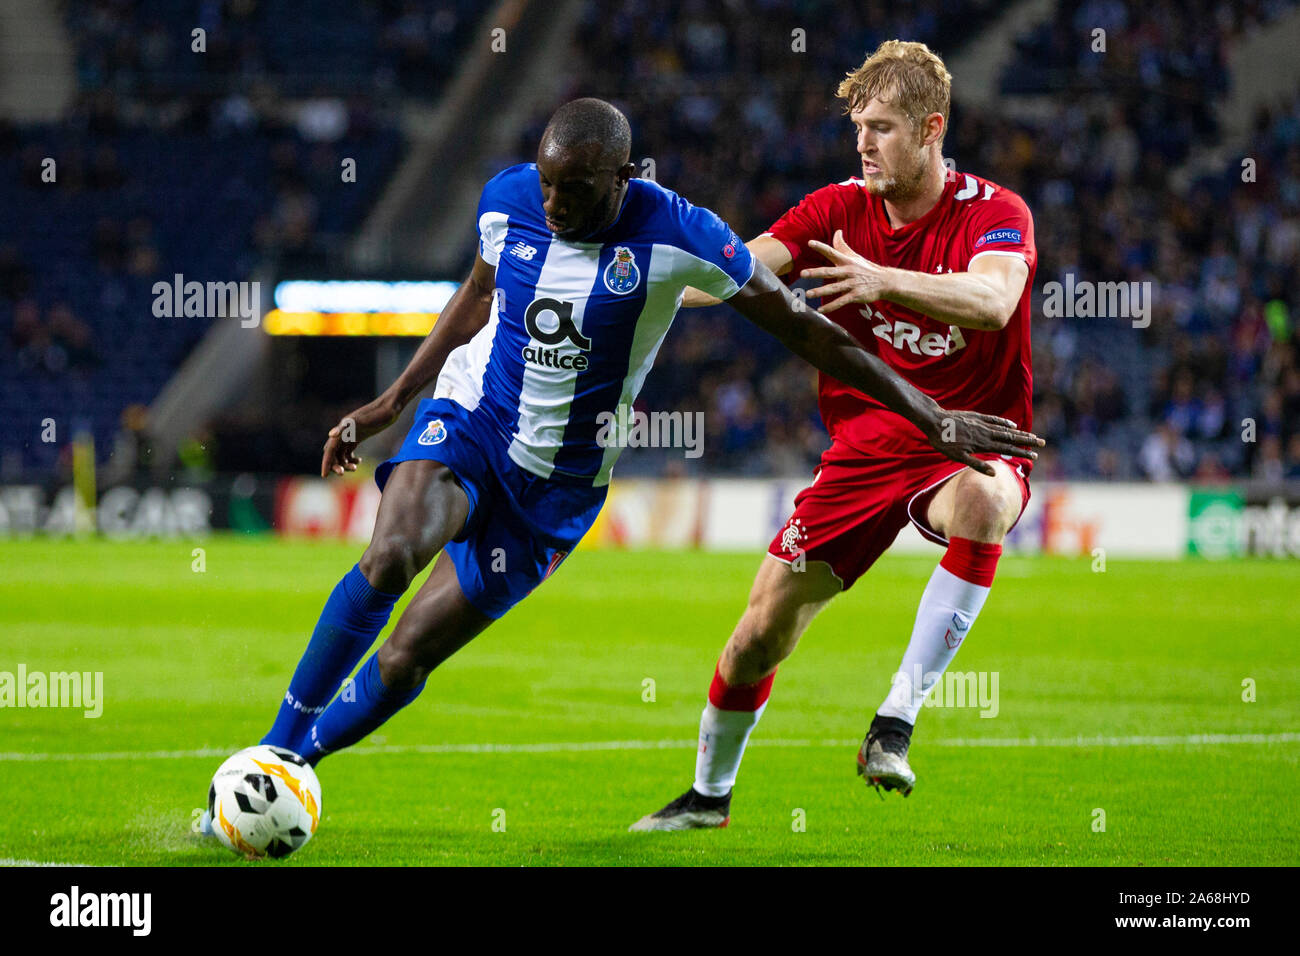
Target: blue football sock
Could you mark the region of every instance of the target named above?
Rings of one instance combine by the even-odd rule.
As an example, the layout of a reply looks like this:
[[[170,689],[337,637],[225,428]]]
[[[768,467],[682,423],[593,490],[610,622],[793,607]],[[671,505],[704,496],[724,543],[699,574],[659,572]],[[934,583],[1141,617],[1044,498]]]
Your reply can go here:
[[[314,723],[302,741],[298,752],[314,765],[325,755],[350,746],[365,737],[418,697],[425,685],[425,680],[409,692],[397,692],[389,689],[382,681],[376,653],[370,656],[356,675],[351,685],[330,704]]]
[[[386,624],[396,601],[400,596],[379,591],[372,587],[356,565],[336,586],[327,601],[308,646],[296,669],[272,727],[260,743],[295,749],[315,719],[324,712],[326,706]]]

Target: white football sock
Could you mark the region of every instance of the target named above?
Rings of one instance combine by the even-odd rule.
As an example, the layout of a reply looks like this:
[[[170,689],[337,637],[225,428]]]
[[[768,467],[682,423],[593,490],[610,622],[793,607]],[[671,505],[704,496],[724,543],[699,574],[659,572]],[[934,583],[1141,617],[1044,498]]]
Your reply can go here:
[[[914,725],[925,700],[952,660],[987,599],[991,589],[962,579],[941,566],[937,566],[923,593],[910,640],[887,697],[878,710],[878,715],[898,718]]]
[[[712,702],[707,703],[701,718],[694,788],[700,794],[716,797],[724,796],[734,787],[740,763],[749,737],[766,707],[765,702],[753,711],[720,710]]]

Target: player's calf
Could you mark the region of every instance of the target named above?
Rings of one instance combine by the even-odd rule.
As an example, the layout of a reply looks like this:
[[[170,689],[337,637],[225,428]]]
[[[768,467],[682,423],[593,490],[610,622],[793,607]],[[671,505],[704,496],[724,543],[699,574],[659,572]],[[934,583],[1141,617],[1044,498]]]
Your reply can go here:
[[[718,672],[729,685],[742,685],[756,683],[772,673],[780,663],[792,653],[802,631],[792,612],[767,600],[756,603],[753,598],[725,646],[718,665]]]
[[[798,570],[778,560],[764,558],[748,598],[745,611],[725,646],[717,671],[729,685],[753,684],[763,679],[793,652],[802,634],[815,616],[841,588],[827,565],[818,561],[808,562],[804,569]]]

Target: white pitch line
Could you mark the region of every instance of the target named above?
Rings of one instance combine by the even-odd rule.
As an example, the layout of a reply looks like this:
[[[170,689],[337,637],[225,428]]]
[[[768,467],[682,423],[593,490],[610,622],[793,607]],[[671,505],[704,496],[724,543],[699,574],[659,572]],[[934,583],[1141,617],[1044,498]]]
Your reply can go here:
[[[5,858],[0,858],[0,867],[75,867],[82,868],[92,866],[88,864],[50,862],[23,859]]]
[[[1226,745],[1261,745],[1300,742],[1300,732],[1121,736],[1081,735],[1066,737],[990,738],[953,738],[924,741],[924,746],[966,748],[1017,748],[1158,747]],[[695,748],[696,741],[668,739],[507,744],[439,744],[354,747],[342,752],[363,755],[430,754],[484,754],[571,753],[607,751],[680,749]],[[127,751],[92,753],[0,753],[0,762],[52,762],[215,758],[227,756],[239,748],[211,748],[165,751]],[[751,740],[751,746],[776,748],[857,747],[861,739],[759,739]]]
[[[240,748],[226,749],[203,748],[205,749],[166,751],[134,751],[74,753],[28,753],[16,752],[0,753],[0,762],[90,761],[173,759],[220,757],[228,756]]]

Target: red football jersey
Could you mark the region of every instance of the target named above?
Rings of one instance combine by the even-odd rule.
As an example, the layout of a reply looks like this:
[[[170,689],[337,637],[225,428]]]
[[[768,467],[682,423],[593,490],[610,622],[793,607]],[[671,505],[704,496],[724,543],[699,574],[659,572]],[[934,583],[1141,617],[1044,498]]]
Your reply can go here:
[[[1032,425],[1032,383],[1030,333],[1030,305],[1036,261],[1032,216],[1023,200],[1016,193],[969,173],[950,173],[941,198],[923,217],[900,228],[892,229],[882,201],[855,178],[810,193],[776,222],[768,233],[784,243],[794,258],[788,278],[795,279],[803,269],[831,264],[807,243],[813,239],[830,245],[839,229],[852,250],[880,265],[934,274],[966,271],[973,258],[986,255],[1014,256],[1026,262],[1029,272],[1023,293],[1008,324],[999,331],[982,331],[951,326],[884,299],[866,306],[853,302],[827,315],[944,408],[1000,415],[1028,431]],[[916,428],[878,402],[828,376],[819,375],[819,409],[831,437],[864,452],[902,454],[930,447]]]

